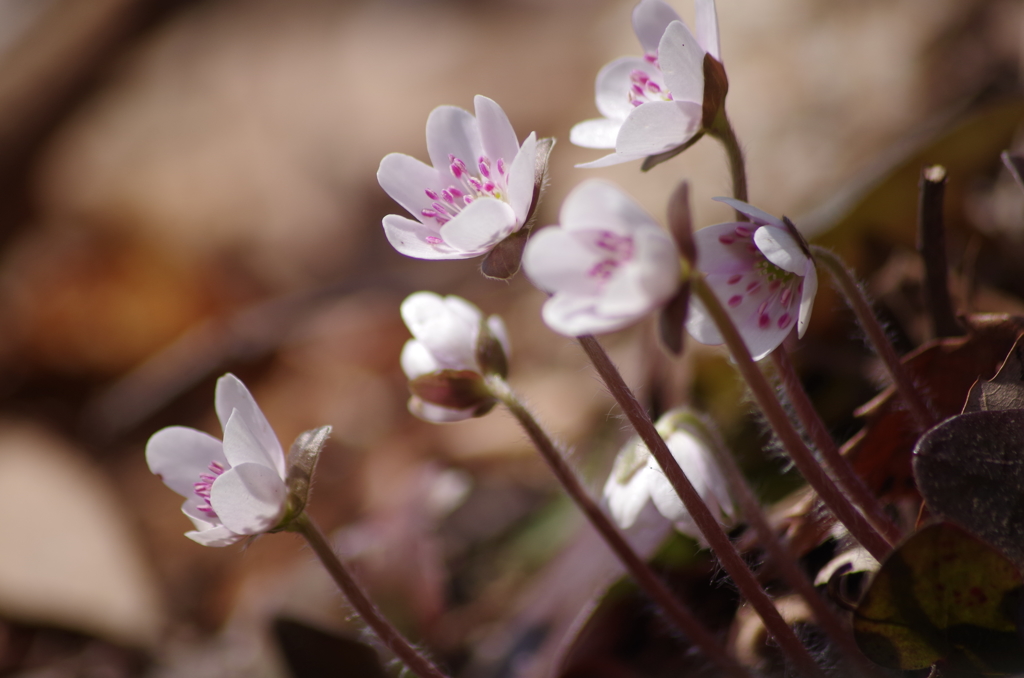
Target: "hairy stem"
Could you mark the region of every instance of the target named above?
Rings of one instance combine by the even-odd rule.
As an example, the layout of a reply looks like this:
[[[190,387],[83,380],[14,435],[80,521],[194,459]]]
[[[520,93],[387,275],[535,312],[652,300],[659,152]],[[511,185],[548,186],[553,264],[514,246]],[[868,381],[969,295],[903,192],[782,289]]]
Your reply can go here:
[[[490,375],[485,379],[493,396],[504,404],[519,422],[567,492],[644,592],[665,611],[670,620],[726,674],[733,677],[750,678],[750,674],[730,656],[725,648],[700,622],[686,606],[677,598],[639,555],[635,552],[615,525],[588,494],[556,445],[503,379],[497,375]]]
[[[586,335],[577,338],[629,421],[658,463],[711,548],[740,591],[764,622],[765,627],[800,674],[819,678],[824,675],[807,650],[787,624],[729,538],[681,469],[648,415],[627,385],[599,342],[593,336]]]
[[[926,430],[937,423],[937,418],[932,412],[921,393],[916,389],[909,374],[897,355],[883,328],[872,311],[866,293],[842,260],[833,252],[820,246],[812,245],[811,250],[816,263],[820,263],[828,270],[835,283],[851,307],[870,344],[886,366],[896,388],[920,430]]]
[[[789,400],[792,404],[798,419],[840,486],[876,529],[883,535],[890,545],[894,545],[901,539],[901,531],[887,515],[882,505],[842,454],[804,389],[786,349],[781,345],[772,352],[771,356]]]
[[[355,610],[380,639],[408,668],[411,672],[422,678],[449,678],[446,674],[422,654],[384,617],[349,571],[337,556],[323,534],[306,513],[302,513],[292,522],[290,530],[299,533],[304,537]]]
[[[733,198],[747,203],[748,197],[747,182],[743,152],[733,129],[723,110],[716,120],[716,124],[709,133],[720,141],[726,150],[733,186]],[[748,217],[741,213],[736,213],[740,221],[749,221]]]
[[[693,290],[715,323],[736,364],[737,368],[753,394],[755,400],[796,467],[840,522],[844,524],[850,532],[876,559],[880,560],[892,550],[889,544],[874,528],[839,489],[819,464],[793,425],[777,397],[774,390],[754,361],[746,345],[730,317],[702,275],[698,274],[693,277]]]

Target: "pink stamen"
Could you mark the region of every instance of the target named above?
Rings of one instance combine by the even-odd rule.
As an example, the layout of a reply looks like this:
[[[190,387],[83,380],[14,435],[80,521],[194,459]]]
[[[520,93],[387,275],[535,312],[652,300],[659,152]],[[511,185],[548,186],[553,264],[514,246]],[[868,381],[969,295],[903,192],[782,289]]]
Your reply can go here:
[[[427,209],[421,210],[421,215],[425,218],[431,219],[433,218],[437,218],[438,215],[435,211]]]
[[[735,308],[737,306],[741,303],[743,299],[742,295],[734,295],[729,299],[727,303],[729,307]]]
[[[468,183],[472,186],[472,188],[478,192],[482,191],[484,185],[479,180],[474,177],[468,177],[467,179]]]
[[[448,211],[445,205],[439,202],[434,202],[431,206],[439,215],[443,215],[447,217],[452,216]]]
[[[454,197],[449,190],[442,191],[442,196],[445,201],[451,205],[454,205]]]
[[[456,179],[461,179],[461,177],[468,174],[468,169],[464,162],[460,159],[449,153],[449,159],[451,163],[450,170],[453,175]]]
[[[770,282],[769,287],[770,292],[774,292],[780,287],[781,283],[777,280],[774,280]]]
[[[193,483],[194,491],[196,495],[203,499],[203,503],[197,506],[198,510],[212,517],[216,517],[216,514],[210,502],[210,497],[213,484],[219,475],[225,471],[225,466],[215,461],[210,464],[208,468],[211,473],[201,473],[199,476],[199,482]]]
[[[490,161],[486,157],[482,156],[478,160],[478,167],[481,175],[486,178],[490,178]]]
[[[647,89],[653,93],[657,94],[661,92],[662,88],[654,81],[648,81],[646,84]]]
[[[483,190],[486,192],[490,193],[494,191],[496,187],[494,183],[489,181],[483,185]]]
[[[633,252],[633,242],[631,238],[604,231],[598,237],[594,242],[595,246],[618,255],[622,258],[628,258],[632,256]]]
[[[637,95],[642,95],[643,93],[643,88],[641,85],[637,84],[633,84],[631,87],[632,91]],[[650,109],[648,110],[652,110],[654,109]]]
[[[456,187],[452,186],[447,189],[448,193],[449,193],[455,198],[462,198],[465,194],[461,190]]]
[[[467,205],[473,202],[474,198],[471,196],[466,196],[462,199],[464,200],[464,204]]]
[[[588,271],[588,275],[592,277],[597,277],[606,280],[610,277],[618,266],[618,262],[608,259],[598,263]]]
[[[725,245],[731,245],[735,242],[735,238],[733,236],[726,234],[718,236],[719,242]]]
[[[430,200],[435,201],[439,199],[439,195],[434,191],[430,189],[426,189],[425,192],[426,195]]]
[[[734,230],[735,234],[739,237],[744,238],[750,235],[751,231],[748,227],[742,226],[737,226]]]
[[[434,245],[443,243],[443,239],[439,237],[433,236],[427,236],[424,238],[427,243]]]
[[[644,102],[638,99],[633,99],[632,98],[631,103],[634,107],[637,107],[643,104]]]
[[[783,290],[780,296],[780,301],[783,306],[788,306],[792,298],[792,288],[788,287]]]
[[[790,322],[791,318],[788,313],[784,313],[777,322],[779,328],[782,329],[788,326]]]
[[[732,285],[737,283],[741,281],[744,275],[740,274],[734,274],[727,279],[727,284]]]
[[[644,55],[644,59],[649,63],[653,64],[657,64],[658,60],[657,54],[653,53],[648,53]]]
[[[506,174],[506,166],[503,158],[499,158],[496,163],[499,174],[503,176]]]

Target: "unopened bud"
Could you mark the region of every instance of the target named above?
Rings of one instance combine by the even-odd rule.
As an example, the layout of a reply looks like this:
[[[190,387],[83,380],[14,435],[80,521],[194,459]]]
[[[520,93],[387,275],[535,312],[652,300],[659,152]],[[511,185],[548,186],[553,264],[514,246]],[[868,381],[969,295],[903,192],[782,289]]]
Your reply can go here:
[[[300,433],[291,446],[287,459],[287,473],[285,482],[288,490],[288,497],[284,514],[279,524],[280,528],[284,528],[303,512],[308,503],[313,475],[320,455],[332,430],[331,426],[323,426]]]

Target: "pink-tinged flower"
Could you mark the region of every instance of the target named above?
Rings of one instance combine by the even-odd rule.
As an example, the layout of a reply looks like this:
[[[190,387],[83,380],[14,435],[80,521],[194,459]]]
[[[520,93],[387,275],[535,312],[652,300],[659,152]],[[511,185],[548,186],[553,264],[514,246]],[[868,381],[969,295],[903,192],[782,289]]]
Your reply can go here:
[[[536,169],[537,141],[534,132],[520,145],[510,122],[498,104],[482,95],[474,98],[476,117],[458,107],[442,106],[431,111],[426,127],[428,153],[433,167],[407,155],[392,152],[382,160],[377,175],[381,187],[397,202],[414,216],[415,220],[397,215],[385,216],[383,226],[388,240],[401,254],[420,259],[462,259],[481,256],[525,224],[533,201]]]
[[[707,53],[720,62],[719,34],[714,0],[696,0],[696,38],[673,9],[661,0],[642,0],[633,11],[633,27],[645,53],[642,57],[622,57],[608,64],[599,72],[596,82],[596,105],[603,117],[582,122],[573,127],[570,134],[571,143],[588,148],[615,149],[614,153],[578,167],[594,168],[622,163],[670,151],[686,144],[702,129],[704,94],[704,58]]]
[[[702,540],[699,530],[662,470],[645,445],[638,439],[633,439],[620,452],[604,488],[604,495],[612,516],[620,527],[626,529],[633,525],[649,500],[653,502],[658,511],[673,523],[680,532]],[[680,422],[681,417],[675,412],[668,412],[659,419],[656,426],[677,462],[699,495],[714,515],[723,523],[733,516],[734,509],[724,477],[707,445]]]
[[[528,243],[524,255],[525,272],[537,287],[553,295],[543,306],[543,317],[547,325],[557,332],[569,336],[609,332],[626,327],[664,304],[674,295],[680,284],[680,261],[673,239],[631,198],[611,183],[595,179],[580,183],[566,198],[560,211],[560,225],[538,231]]]
[[[404,372],[412,384],[425,384],[410,400],[408,406],[410,411],[419,418],[436,423],[455,422],[478,416],[488,411],[494,402],[483,386],[483,374],[493,372],[504,374],[509,345],[506,328],[500,317],[493,315],[485,319],[478,308],[464,299],[453,295],[442,297],[432,292],[422,291],[408,296],[401,305],[402,318],[413,336],[404,346],[400,361]],[[437,396],[433,403],[425,399],[427,392]],[[439,378],[423,382],[431,374]]]
[[[276,436],[246,387],[234,375],[228,374],[218,379],[215,398],[216,411],[223,429],[223,442],[203,432],[191,428],[174,426],[162,429],[151,437],[145,450],[148,466],[168,487],[186,498],[182,510],[196,527],[185,535],[205,546],[225,546],[275,528],[284,515],[288,494],[284,453]]]
[[[694,233],[697,250],[697,268],[706,275],[706,280],[731,316],[754,359],[759,360],[776,348],[795,327],[801,338],[806,330],[817,288],[817,277],[814,263],[801,236],[790,224],[745,203],[727,198],[716,198],[751,218],[751,222],[730,222],[707,227]],[[723,339],[702,304],[696,298],[692,300],[686,328],[697,341],[706,344],[722,344]]]

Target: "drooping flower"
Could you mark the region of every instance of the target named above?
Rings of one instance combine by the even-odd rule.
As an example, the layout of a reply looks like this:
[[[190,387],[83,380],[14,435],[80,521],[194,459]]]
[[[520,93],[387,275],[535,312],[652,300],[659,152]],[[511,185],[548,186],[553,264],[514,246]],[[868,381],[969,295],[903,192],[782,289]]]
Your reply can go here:
[[[594,179],[581,183],[566,198],[560,211],[560,225],[541,230],[530,239],[524,254],[525,271],[536,286],[553,295],[543,306],[543,317],[548,327],[567,336],[611,332],[628,326],[667,302],[680,286],[680,261],[672,238],[631,198],[610,182]]]
[[[499,105],[487,97],[475,96],[475,116],[454,106],[441,106],[431,111],[426,124],[427,146],[432,167],[408,155],[393,152],[382,160],[377,175],[381,187],[397,202],[414,216],[415,220],[399,215],[387,215],[383,221],[384,233],[393,247],[406,256],[423,259],[461,259],[481,256],[525,224],[534,198],[537,149],[536,135],[532,132],[521,146],[507,117]]]
[[[731,316],[754,359],[759,360],[776,348],[795,327],[802,338],[807,326],[817,288],[817,276],[814,262],[801,236],[792,225],[743,202],[726,198],[716,198],[751,218],[751,222],[731,222],[714,225],[697,231],[694,235],[697,249],[697,268],[706,275],[706,280]],[[686,326],[688,331],[698,341],[705,344],[721,344],[724,340],[700,301],[693,298]]]
[[[599,72],[596,82],[596,106],[604,117],[584,121],[573,127],[570,133],[570,142],[586,148],[615,149],[613,153],[595,161],[578,166],[589,168],[608,166],[664,153],[683,146],[702,130],[705,87],[704,61],[706,53],[717,61],[721,60],[717,19],[714,0],[696,0],[696,38],[675,11],[662,0],[642,0],[633,10],[633,28],[644,50],[643,57],[622,57],[608,64]]]
[[[186,498],[182,510],[196,527],[185,535],[205,546],[225,546],[276,527],[284,514],[288,495],[285,460],[281,445],[263,414],[247,389],[234,375],[228,374],[218,379],[215,397],[215,408],[223,429],[223,442],[203,432],[191,428],[176,426],[162,429],[151,437],[146,448],[146,457],[150,470],[162,479],[168,487]]]
[[[485,319],[478,308],[464,299],[451,295],[443,297],[432,292],[420,291],[404,299],[400,310],[403,319],[413,336],[404,346],[400,361],[413,393],[408,405],[410,412],[427,421],[441,423],[460,421],[486,413],[495,403],[482,384],[484,374],[494,372],[504,376],[509,346],[506,328],[500,317],[493,315]]]
[[[620,527],[626,529],[633,525],[649,500],[653,502],[658,511],[673,523],[680,532],[702,540],[699,530],[662,470],[647,448],[639,439],[635,437],[620,452],[604,488],[604,494],[612,516]],[[723,523],[733,516],[734,510],[725,479],[706,443],[684,425],[678,412],[670,411],[661,417],[656,424],[670,451],[709,510]]]

